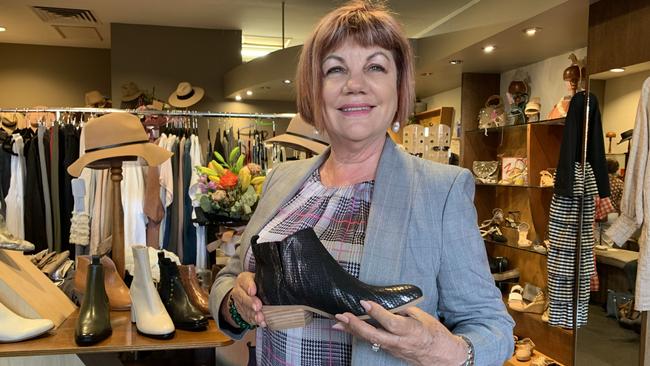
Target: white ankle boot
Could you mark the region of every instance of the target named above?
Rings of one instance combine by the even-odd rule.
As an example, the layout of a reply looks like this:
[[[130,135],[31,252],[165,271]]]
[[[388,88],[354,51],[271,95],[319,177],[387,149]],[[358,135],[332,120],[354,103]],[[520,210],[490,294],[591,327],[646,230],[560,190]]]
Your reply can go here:
[[[50,320],[46,319],[29,319],[21,317],[13,312],[1,303],[0,304],[0,333],[0,343],[7,342],[16,342],[36,337],[48,331],[54,327],[54,323]]]
[[[130,294],[132,302],[131,311],[132,322],[136,323],[136,327],[139,333],[150,337],[162,339],[168,339],[173,337],[175,332],[175,328],[172,320],[166,310],[153,283],[147,248],[143,246],[133,246],[132,249],[134,261],[134,269],[133,280],[130,289]]]

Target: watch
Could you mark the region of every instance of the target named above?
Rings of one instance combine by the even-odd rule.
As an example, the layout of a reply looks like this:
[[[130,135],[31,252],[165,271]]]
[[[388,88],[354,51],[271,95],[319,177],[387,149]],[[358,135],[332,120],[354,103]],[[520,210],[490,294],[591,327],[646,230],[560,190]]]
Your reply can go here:
[[[466,336],[462,335],[458,335],[468,346],[467,357],[465,361],[459,366],[473,366],[475,365],[474,358],[475,360],[474,348],[472,343]]]

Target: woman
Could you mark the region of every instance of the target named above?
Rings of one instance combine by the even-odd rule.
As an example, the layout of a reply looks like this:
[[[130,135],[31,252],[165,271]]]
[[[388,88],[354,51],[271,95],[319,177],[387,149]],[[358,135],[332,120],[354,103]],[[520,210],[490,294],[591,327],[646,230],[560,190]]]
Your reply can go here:
[[[396,121],[406,121],[414,98],[412,54],[408,42],[395,20],[383,9],[361,2],[355,2],[335,10],[324,17],[304,45],[297,73],[298,109],[304,119],[329,135],[331,148],[316,158],[283,164],[274,169],[267,178],[263,197],[242,238],[242,245],[215,282],[211,296],[211,309],[222,330],[235,339],[242,338],[245,322],[257,325],[257,365],[394,365],[406,363],[420,365],[500,365],[512,354],[512,320],[508,315],[489,271],[484,245],[479,233],[473,200],[474,180],[468,171],[419,159],[403,152],[386,136],[386,129]],[[250,250],[250,238],[258,234],[258,242],[277,241],[305,227],[313,227],[323,244],[344,269],[366,283],[381,285],[409,283],[419,286],[424,294],[423,302],[398,314],[392,314],[376,304],[363,301],[362,306],[382,327],[374,327],[349,313],[337,314],[335,320],[314,315],[314,320],[303,328],[275,331],[267,330],[254,280],[255,263]],[[232,310],[242,319],[233,319]]]

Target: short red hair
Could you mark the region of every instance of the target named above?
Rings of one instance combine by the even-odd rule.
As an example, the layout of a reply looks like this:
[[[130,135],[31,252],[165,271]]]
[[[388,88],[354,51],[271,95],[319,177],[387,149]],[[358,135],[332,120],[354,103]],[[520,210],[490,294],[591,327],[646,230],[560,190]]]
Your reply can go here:
[[[322,98],[322,88],[323,80],[322,61],[328,54],[348,40],[352,40],[363,47],[377,46],[392,52],[396,65],[398,103],[394,121],[406,122],[412,109],[412,104],[415,98],[413,55],[410,44],[398,22],[383,6],[371,4],[367,1],[357,0],[336,9],[324,16],[304,44],[300,57],[296,77],[297,107],[298,111],[304,120],[321,130],[323,126],[324,114]]]

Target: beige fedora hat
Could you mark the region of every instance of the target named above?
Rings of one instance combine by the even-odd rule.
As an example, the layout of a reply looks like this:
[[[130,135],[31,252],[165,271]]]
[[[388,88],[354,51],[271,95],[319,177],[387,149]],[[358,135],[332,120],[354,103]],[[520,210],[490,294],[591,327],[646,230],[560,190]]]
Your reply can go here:
[[[93,90],[86,93],[85,94],[85,105],[87,106],[104,105],[106,102],[106,100],[102,93],[97,90]]]
[[[130,81],[126,83],[125,83],[121,86],[122,96],[121,100],[126,102],[134,100],[143,94],[143,93],[135,83],[131,81]]]
[[[195,104],[200,101],[203,97],[205,92],[203,88],[195,86],[193,86],[188,82],[184,81],[179,83],[176,89],[169,97],[168,101],[170,105],[179,108],[183,108],[188,107]]]
[[[157,166],[167,160],[172,154],[167,150],[149,142],[148,136],[138,117],[127,113],[111,113],[91,120],[84,126],[85,144],[85,153],[67,168],[68,173],[77,178],[84,167],[96,161],[109,158],[122,157],[142,157],[149,166]]]
[[[304,121],[297,113],[291,120],[285,133],[266,140],[267,143],[277,143],[286,145],[289,147],[300,150],[307,150],[313,153],[318,154],[323,153],[330,144],[329,139],[325,133],[318,133],[313,126]]]

